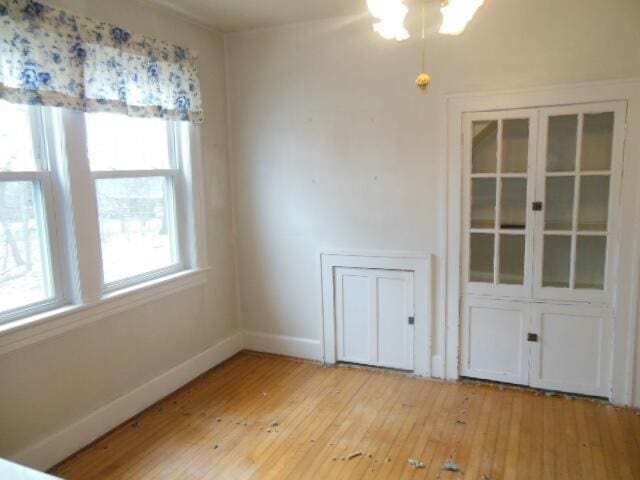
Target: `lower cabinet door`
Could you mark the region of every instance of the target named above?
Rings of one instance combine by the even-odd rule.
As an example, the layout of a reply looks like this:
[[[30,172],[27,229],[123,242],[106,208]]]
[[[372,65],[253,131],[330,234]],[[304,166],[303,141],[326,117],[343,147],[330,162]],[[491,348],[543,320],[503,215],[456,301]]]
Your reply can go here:
[[[413,272],[404,271],[357,268],[336,268],[334,283],[336,287],[335,298],[337,359],[341,361],[407,370],[414,370],[414,327],[412,319],[415,315],[414,306]]]
[[[462,301],[461,375],[465,376],[509,383],[527,385],[529,380],[529,351],[527,336],[530,319],[530,304],[526,302],[493,299],[465,296]]]
[[[611,359],[611,313],[609,308],[586,305],[558,305],[545,303],[532,305],[532,331],[538,334],[537,342],[530,342],[531,358],[531,371],[530,386],[566,392],[608,397],[610,393]]]

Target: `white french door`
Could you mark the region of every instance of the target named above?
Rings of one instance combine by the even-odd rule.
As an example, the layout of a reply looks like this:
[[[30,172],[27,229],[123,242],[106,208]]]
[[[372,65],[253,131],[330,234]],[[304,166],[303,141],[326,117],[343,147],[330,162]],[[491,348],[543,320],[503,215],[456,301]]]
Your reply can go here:
[[[535,191],[538,114],[536,109],[478,113],[465,115],[464,138],[468,140],[465,150],[464,173],[465,177],[464,212],[466,240],[463,252],[462,264],[468,266],[463,271],[463,292],[469,294],[493,295],[521,298],[529,297],[531,293],[533,273],[533,235],[534,213],[527,207],[535,196]]]
[[[616,236],[624,137],[626,102],[597,103],[493,112],[464,114],[464,179],[462,267],[461,276],[462,288],[461,375],[594,395],[607,395],[610,381],[611,303],[616,282],[612,275],[616,261]]]
[[[615,261],[616,220],[619,207],[619,189],[624,139],[624,121],[626,102],[613,102],[541,109],[540,114],[540,128],[546,135],[540,136],[536,198],[544,207],[536,216],[534,285],[533,298],[537,299],[581,301],[610,304],[613,281],[611,275]]]

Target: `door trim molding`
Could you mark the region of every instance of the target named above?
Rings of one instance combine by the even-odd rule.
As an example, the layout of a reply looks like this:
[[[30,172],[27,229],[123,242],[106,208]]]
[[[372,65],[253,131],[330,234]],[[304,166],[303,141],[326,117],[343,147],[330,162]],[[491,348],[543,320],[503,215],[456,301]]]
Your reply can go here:
[[[421,376],[431,376],[432,372],[431,346],[432,314],[432,255],[422,252],[355,250],[326,248],[319,251],[322,307],[322,324],[323,332],[322,341],[323,361],[327,364],[336,364],[335,298],[334,271],[335,267],[362,268],[413,271],[414,277],[415,325],[414,348],[414,374]]]
[[[640,158],[640,79],[584,83],[522,90],[452,95],[446,96],[444,107],[448,114],[444,133],[446,140],[446,167],[443,172],[445,214],[443,219],[442,238],[443,254],[445,263],[443,271],[444,289],[440,299],[445,307],[444,315],[445,325],[439,340],[443,348],[446,378],[455,379],[459,378],[460,346],[461,243],[462,235],[462,201],[461,196],[463,163],[462,150],[463,114],[472,112],[543,107],[609,101],[624,100],[628,102],[626,142],[622,167],[625,173],[620,191],[621,214],[618,227],[618,257],[627,260],[618,262],[614,267],[617,284],[612,305],[614,314],[614,328],[611,401],[620,404],[640,404],[640,398],[634,398],[636,337],[637,330],[638,296],[640,283],[640,196],[634,193],[640,189],[640,166],[631,160]]]

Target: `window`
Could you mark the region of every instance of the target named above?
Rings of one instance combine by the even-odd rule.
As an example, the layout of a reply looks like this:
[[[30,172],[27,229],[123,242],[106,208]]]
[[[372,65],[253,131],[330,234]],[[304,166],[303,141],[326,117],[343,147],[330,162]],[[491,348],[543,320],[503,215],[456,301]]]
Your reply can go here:
[[[178,226],[176,220],[176,182],[179,172],[174,152],[171,126],[162,120],[130,118],[119,115],[102,113],[86,115],[88,154],[96,190],[101,244],[104,282],[107,288],[125,281],[181,268],[180,262]]]
[[[34,130],[38,131],[41,118],[38,110],[23,106],[0,101],[0,315],[10,317],[21,311],[33,311],[37,308],[55,303],[57,296],[50,242],[48,214],[51,201],[49,165]]]
[[[133,118],[117,114],[84,114],[57,109],[23,106],[0,101],[0,324],[69,303],[93,303],[108,293],[185,270],[197,269],[202,259],[197,253],[195,210],[197,197],[191,173],[189,127],[181,123],[152,119]]]

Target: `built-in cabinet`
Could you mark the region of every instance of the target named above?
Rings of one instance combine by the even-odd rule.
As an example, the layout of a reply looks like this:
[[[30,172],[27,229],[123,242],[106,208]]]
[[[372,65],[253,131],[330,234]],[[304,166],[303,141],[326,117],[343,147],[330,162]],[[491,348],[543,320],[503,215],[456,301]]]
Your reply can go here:
[[[612,275],[617,258],[617,219],[624,138],[625,101],[464,114],[463,220],[461,321],[461,375],[585,394],[607,396],[610,390],[612,303],[615,281]]]

